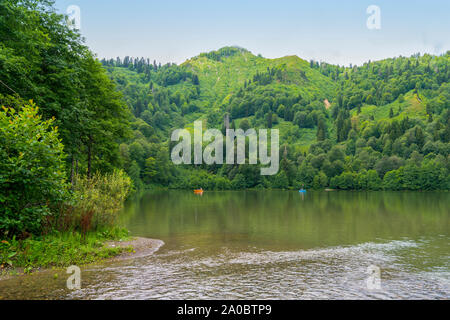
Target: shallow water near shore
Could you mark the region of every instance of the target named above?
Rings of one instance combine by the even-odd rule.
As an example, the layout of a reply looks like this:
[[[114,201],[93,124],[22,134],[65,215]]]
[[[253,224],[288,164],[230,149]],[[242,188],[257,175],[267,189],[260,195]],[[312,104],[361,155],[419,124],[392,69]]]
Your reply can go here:
[[[0,282],[0,298],[7,299],[273,299],[450,299],[450,258],[450,194],[446,192],[308,192],[304,195],[294,191],[273,191],[205,192],[200,196],[187,191],[160,191],[147,193],[127,202],[120,218],[132,235],[164,240],[165,244],[153,255],[122,261],[115,261],[82,267],[82,289],[71,291],[66,288],[67,275],[62,271],[47,271],[32,275],[18,276]],[[371,277],[367,269],[380,268],[380,285],[374,288],[369,285]]]

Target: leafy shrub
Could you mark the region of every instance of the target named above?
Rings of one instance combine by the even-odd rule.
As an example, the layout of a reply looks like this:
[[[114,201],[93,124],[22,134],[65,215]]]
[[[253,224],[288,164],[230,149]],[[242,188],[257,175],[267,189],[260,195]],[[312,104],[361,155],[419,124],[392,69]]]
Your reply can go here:
[[[20,236],[30,234],[40,234],[45,217],[51,214],[50,208],[67,199],[68,195],[68,190],[65,178],[65,171],[63,145],[58,136],[58,132],[53,119],[43,121],[38,114],[38,108],[31,102],[18,111],[12,108],[3,107],[0,111],[0,238],[8,238],[15,235]]]
[[[122,170],[116,170],[112,173],[103,175],[99,173],[94,174],[91,178],[84,176],[76,176],[74,187],[75,202],[74,207],[70,209],[68,213],[72,218],[72,225],[84,233],[90,230],[96,230],[100,228],[106,228],[114,226],[118,212],[122,209],[123,203],[129,193],[131,186],[131,180]]]

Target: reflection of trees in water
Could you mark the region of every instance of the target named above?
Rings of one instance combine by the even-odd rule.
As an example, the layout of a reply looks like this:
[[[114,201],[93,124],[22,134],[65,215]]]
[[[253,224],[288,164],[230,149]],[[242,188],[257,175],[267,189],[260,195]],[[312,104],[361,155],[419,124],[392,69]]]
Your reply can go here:
[[[224,234],[228,237],[240,235],[253,241],[295,243],[307,246],[352,244],[380,239],[396,239],[426,235],[426,232],[439,232],[448,233],[448,216],[449,198],[446,192],[324,192],[308,192],[303,199],[297,191],[264,191],[243,191],[205,192],[202,197],[187,191],[165,191],[148,193],[137,199],[128,203],[123,213],[123,220],[133,232],[143,236],[166,237],[191,234],[200,238],[206,235],[220,239]]]

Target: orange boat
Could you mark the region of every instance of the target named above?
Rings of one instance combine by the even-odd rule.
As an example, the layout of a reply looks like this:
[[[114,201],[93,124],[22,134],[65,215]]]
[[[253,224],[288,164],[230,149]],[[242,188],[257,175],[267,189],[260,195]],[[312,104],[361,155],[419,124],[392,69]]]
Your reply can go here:
[[[194,192],[196,194],[202,194],[203,193],[203,189],[202,188],[200,189],[195,189]]]

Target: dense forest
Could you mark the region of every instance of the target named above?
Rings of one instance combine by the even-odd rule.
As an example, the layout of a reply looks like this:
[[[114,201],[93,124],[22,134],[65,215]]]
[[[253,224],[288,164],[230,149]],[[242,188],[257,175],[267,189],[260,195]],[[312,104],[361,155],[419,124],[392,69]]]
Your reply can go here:
[[[1,2],[0,55],[0,100],[2,105],[19,110],[32,100],[43,120],[52,120],[57,127],[63,148],[64,169],[67,180],[72,183],[77,174],[111,173],[116,169],[123,169],[132,180],[135,188],[155,187],[221,189],[268,188],[315,188],[390,190],[433,190],[450,188],[450,119],[450,52],[438,56],[417,54],[410,57],[398,57],[347,67],[312,61],[306,61],[296,56],[268,59],[239,47],[227,47],[193,57],[182,64],[162,64],[148,58],[125,57],[99,60],[85,45],[79,33],[67,27],[64,17],[55,13],[50,0],[9,0]],[[280,130],[280,171],[275,176],[260,176],[259,165],[216,165],[174,166],[170,160],[170,134],[174,128],[192,129],[194,120],[203,119],[204,127],[221,129],[225,134],[225,128],[275,128]]]
[[[113,238],[124,230],[116,230],[115,217],[130,189],[132,181],[124,171],[118,143],[130,139],[131,133],[129,121],[132,117],[122,95],[94,54],[86,47],[79,33],[70,29],[67,25],[65,17],[56,13],[51,1],[41,0],[5,0],[0,2],[0,117],[0,237],[0,269],[13,264],[24,267],[92,261],[99,255],[107,256],[112,251],[98,246],[98,241]],[[41,238],[34,238],[46,235],[46,245]]]
[[[120,153],[125,169],[138,186],[158,185],[179,188],[233,189],[254,188],[331,188],[357,190],[426,190],[449,189],[450,119],[449,52],[439,56],[417,54],[410,57],[399,57],[347,67],[312,61],[308,62],[294,56],[269,60],[238,47],[226,47],[216,51],[201,54],[178,66],[174,64],[161,65],[149,59],[125,57],[102,61],[110,76],[116,83],[133,115],[131,123],[133,138],[120,144]],[[175,166],[169,161],[170,131],[180,127],[192,128],[193,120],[203,119],[205,126],[221,129],[224,134],[226,128],[278,128],[281,135],[280,149],[281,161],[279,174],[273,176],[260,176],[258,165]]]

